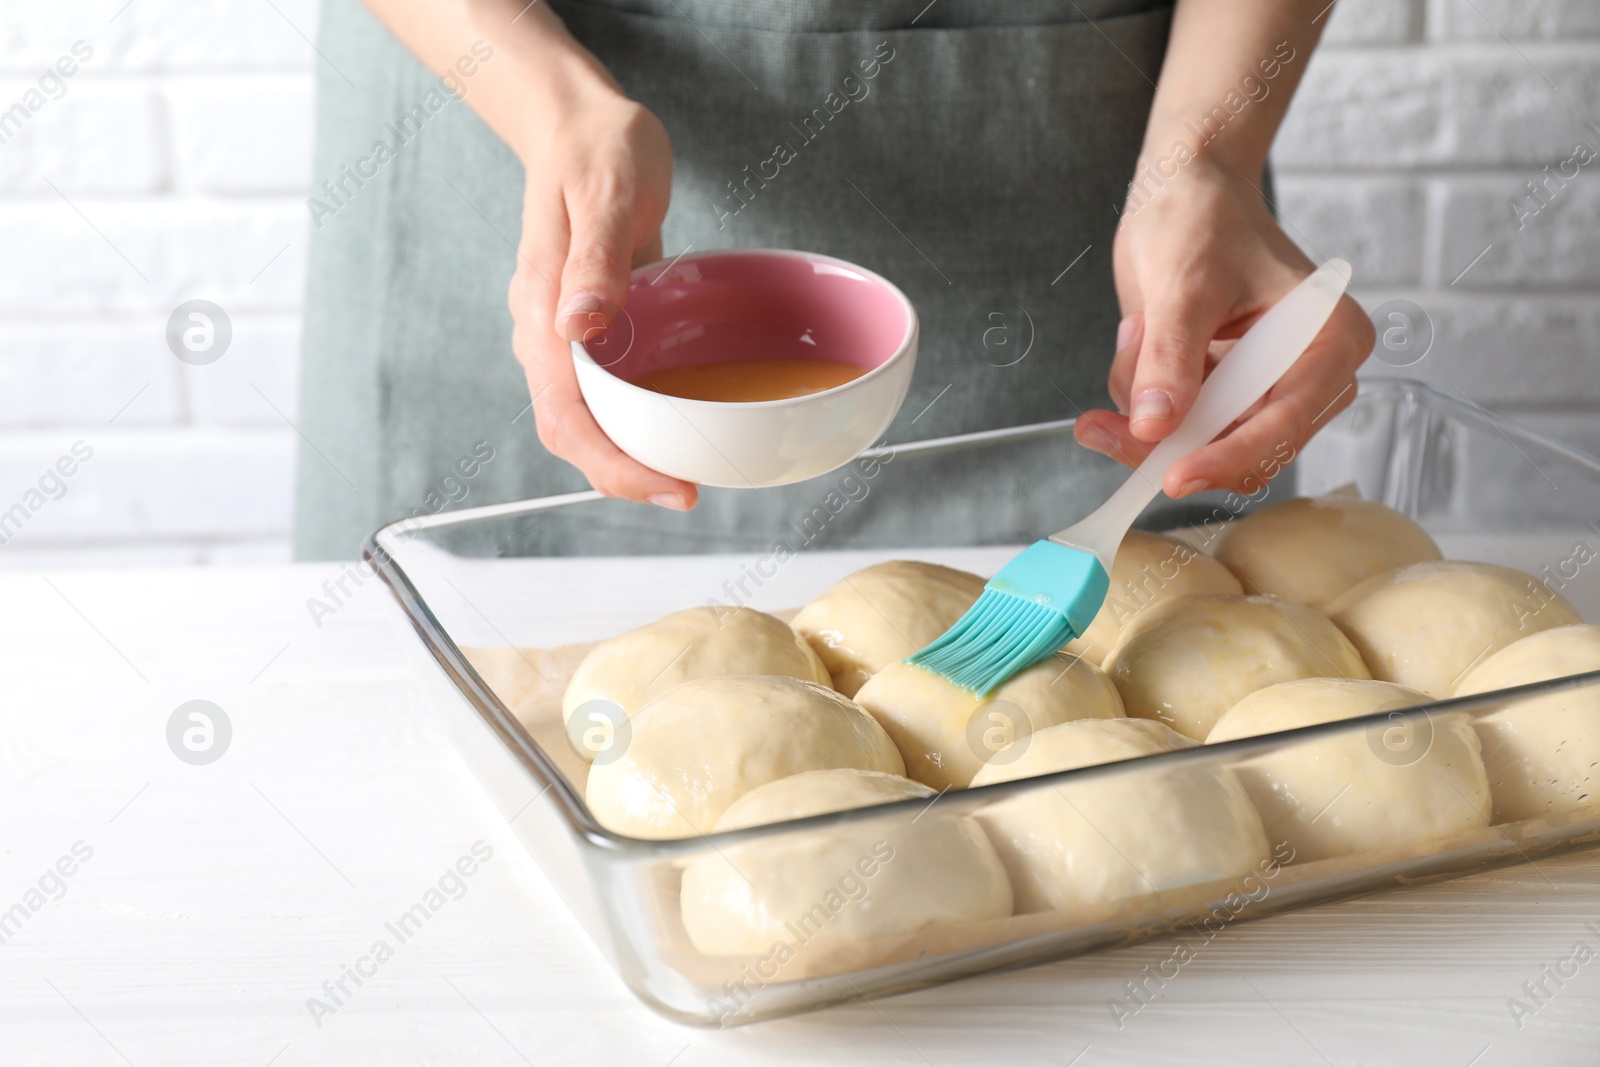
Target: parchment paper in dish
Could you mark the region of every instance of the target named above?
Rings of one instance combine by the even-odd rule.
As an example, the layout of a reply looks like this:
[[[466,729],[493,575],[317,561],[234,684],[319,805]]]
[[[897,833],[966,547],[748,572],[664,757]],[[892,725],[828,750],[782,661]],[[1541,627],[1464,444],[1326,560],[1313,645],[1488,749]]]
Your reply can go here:
[[[571,748],[561,710],[562,697],[581,660],[599,642],[590,642],[547,649],[519,647],[462,647],[463,654],[544,751],[551,757],[581,796],[585,791],[589,764]],[[794,608],[770,613],[788,623],[800,609]]]
[[[589,764],[577,755],[569,742],[561,711],[562,694],[578,665],[595,643],[585,643],[548,649],[505,647],[463,647],[463,653],[489,686],[554,762],[581,796],[585,791]]]

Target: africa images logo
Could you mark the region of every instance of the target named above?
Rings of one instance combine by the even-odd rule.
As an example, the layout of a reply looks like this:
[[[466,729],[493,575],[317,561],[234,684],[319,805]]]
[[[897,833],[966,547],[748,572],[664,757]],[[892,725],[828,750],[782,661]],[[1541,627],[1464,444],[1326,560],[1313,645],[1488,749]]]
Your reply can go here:
[[[319,996],[309,996],[304,1004],[316,1028],[321,1029],[326,1018],[335,1014],[396,954],[397,949],[412,940],[432,917],[439,913],[450,901],[463,899],[469,891],[469,881],[494,855],[493,847],[479,839],[428,887],[416,901],[383,924],[384,935],[374,940],[366,953],[340,968],[338,975],[322,984]]]

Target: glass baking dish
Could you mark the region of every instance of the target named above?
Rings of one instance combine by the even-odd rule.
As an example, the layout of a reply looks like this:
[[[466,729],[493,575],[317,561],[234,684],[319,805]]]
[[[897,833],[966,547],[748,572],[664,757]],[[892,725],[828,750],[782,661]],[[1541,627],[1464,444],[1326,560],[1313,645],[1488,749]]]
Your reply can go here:
[[[1116,478],[1115,468],[1088,466],[1065,421],[877,449],[840,472],[776,491],[778,519],[748,511],[751,492],[707,490],[700,514],[681,515],[581,493],[411,518],[379,529],[367,542],[365,557],[394,593],[410,625],[403,639],[478,781],[623,980],[647,1005],[686,1024],[728,1026],[1190,930],[1207,930],[1391,886],[1448,877],[1600,844],[1600,808],[1480,828],[1387,851],[1296,863],[1282,842],[1249,871],[1176,870],[1120,898],[978,922],[936,922],[908,936],[853,943],[818,936],[828,919],[873,893],[870,866],[891,909],[905,886],[874,863],[820,883],[829,888],[768,952],[743,956],[703,956],[687,938],[678,900],[684,870],[731,855],[751,860],[802,850],[822,835],[872,848],[914,847],[918,819],[983,820],[1018,800],[1179,796],[1201,778],[1239,775],[1299,746],[1365,743],[1377,750],[1394,730],[1424,737],[1555,692],[1600,701],[1600,672],[1283,732],[911,800],[688,839],[647,842],[601,828],[583,802],[583,773],[559,722],[528,708],[547,707],[581,646],[689,606],[733,601],[780,613],[798,607],[850,571],[884,559],[913,557],[990,574],[1025,542],[1077,519]],[[1577,543],[1600,545],[1600,460],[1419,383],[1391,378],[1364,384],[1362,393],[1278,479],[1249,497],[1211,493],[1198,503],[1153,505],[1140,524],[1153,530],[1224,521],[1271,500],[1348,485],[1419,520],[1450,558],[1490,561],[1547,576],[1589,621],[1600,621],[1600,568],[1571,568]],[[547,675],[543,697],[491,687],[463,649],[526,649],[510,655]],[[990,494],[1027,493],[1035,506],[1000,524],[980,512]],[[616,539],[648,530],[648,555],[621,555]],[[1060,475],[1070,454],[1085,490],[1070,494]],[[706,515],[738,515],[732,535],[711,530]],[[903,521],[912,503],[926,516],[930,499],[941,521]],[[1119,837],[1125,848],[1144,848],[1141,838]]]

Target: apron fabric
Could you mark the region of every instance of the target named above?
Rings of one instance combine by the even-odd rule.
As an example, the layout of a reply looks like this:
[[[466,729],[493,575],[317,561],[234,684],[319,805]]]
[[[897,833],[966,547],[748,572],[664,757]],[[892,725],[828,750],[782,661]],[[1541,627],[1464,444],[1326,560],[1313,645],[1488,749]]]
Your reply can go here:
[[[911,391],[885,440],[895,443],[1062,418],[1107,405],[1106,380],[1119,314],[1111,273],[1111,243],[1165,48],[1171,5],[1140,0],[881,0],[549,0],[573,33],[668,130],[674,149],[673,197],[663,231],[665,255],[732,247],[796,248],[841,257],[880,273],[905,290],[921,317],[920,357]],[[442,97],[438,82],[355,0],[325,0],[320,38],[316,184],[361,170],[315,205],[300,394],[295,549],[300,559],[351,558],[373,528],[411,514],[585,489],[584,477],[538,444],[522,373],[512,356],[506,295],[520,227],[522,166],[462,102]],[[817,547],[1008,543],[1031,540],[1083,516],[1127,474],[1118,464],[1059,439],[1047,447],[953,455],[886,468],[872,486],[873,506],[846,509]],[[685,516],[618,502],[520,524],[522,544],[489,546],[496,553],[595,554],[764,549],[787,520],[810,513],[839,473],[775,490],[703,490],[700,506]],[[379,165],[369,161],[378,140],[392,149]]]

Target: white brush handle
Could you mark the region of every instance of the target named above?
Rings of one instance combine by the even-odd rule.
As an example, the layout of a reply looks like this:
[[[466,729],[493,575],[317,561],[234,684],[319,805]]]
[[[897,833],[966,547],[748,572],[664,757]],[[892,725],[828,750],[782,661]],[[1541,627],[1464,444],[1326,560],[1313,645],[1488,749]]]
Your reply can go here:
[[[1333,258],[1317,269],[1264,314],[1224,356],[1202,384],[1195,401],[1176,431],[1157,445],[1123,485],[1098,510],[1080,522],[1048,539],[1096,554],[1109,573],[1118,545],[1138,515],[1161,490],[1163,479],[1175,462],[1207,445],[1258,400],[1287,372],[1321,331],[1344,292],[1352,272],[1348,261]]]

